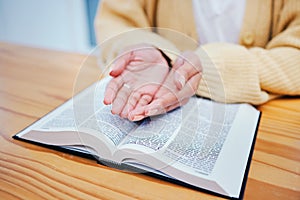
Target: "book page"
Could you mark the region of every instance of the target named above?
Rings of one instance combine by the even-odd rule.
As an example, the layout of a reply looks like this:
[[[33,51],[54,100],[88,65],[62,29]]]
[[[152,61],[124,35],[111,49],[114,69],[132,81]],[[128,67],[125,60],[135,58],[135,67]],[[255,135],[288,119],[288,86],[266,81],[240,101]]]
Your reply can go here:
[[[178,128],[180,127],[181,117],[181,113],[180,109],[176,109],[166,114],[154,117],[144,119],[140,125],[124,139],[121,145],[125,146],[126,145],[139,145],[143,147],[151,149],[152,151],[156,151],[162,148],[176,133]]]
[[[89,145],[91,137],[84,137],[83,134],[87,134],[100,139],[109,147],[111,151],[114,151],[115,149],[126,136],[129,133],[138,126],[138,124],[125,119],[123,119],[116,115],[112,115],[110,111],[112,107],[104,105],[103,100],[105,87],[109,79],[105,79],[92,85],[65,103],[54,110],[19,134],[22,136],[32,130],[41,131],[43,133],[49,132],[48,136],[44,134],[44,137],[49,137],[50,132],[59,132],[62,134],[67,131],[71,131],[75,133],[71,136],[79,138],[75,141],[79,141],[84,145]],[[55,134],[55,138],[63,138],[63,135]],[[72,140],[71,138],[64,142],[69,145]],[[36,132],[29,137],[35,137],[34,134],[38,133]],[[62,146],[62,141],[57,142]],[[41,138],[41,135],[37,136],[37,137]],[[89,138],[88,141],[84,138]],[[78,142],[75,144],[78,145]]]
[[[90,129],[95,130],[103,135],[104,135],[111,141],[114,146],[118,146],[129,133],[133,131],[137,126],[138,128],[138,123],[135,123],[130,121],[126,119],[123,119],[116,115],[112,115],[111,113],[111,109],[109,106],[105,106],[100,109],[92,116],[86,120],[80,125],[79,129],[81,130],[85,130]]]
[[[109,141],[110,145],[118,146],[125,137],[133,130],[139,125],[126,119],[122,119],[117,115],[111,115],[111,106],[104,105],[103,100],[104,98],[105,88],[110,78],[106,78],[86,89],[81,96],[74,98],[73,104],[75,116],[77,127],[79,131],[84,132],[91,134],[96,134],[97,137],[102,138],[104,135]]]
[[[204,175],[209,175],[212,171],[218,158],[220,152],[232,125],[240,105],[229,105],[221,104],[203,99],[197,101],[194,101],[194,106],[189,115],[183,116],[185,117],[179,132],[171,143],[167,146],[162,154],[167,157],[181,164],[191,168]]]
[[[163,160],[168,162],[167,165],[179,164],[191,169],[191,171],[195,171],[204,175],[208,175],[213,171],[214,167],[233,122],[240,105],[238,104],[223,104],[200,98],[192,97],[188,103],[180,108],[161,116],[147,119],[131,134],[128,135],[121,144],[124,147],[135,149],[139,149],[158,159]],[[146,163],[147,156],[144,156],[145,158],[144,162]],[[146,149],[144,148],[151,149],[151,151],[144,150]],[[130,147],[126,146],[128,145],[133,145]]]
[[[239,105],[232,104],[228,105],[214,102],[202,98],[192,97],[188,103],[180,108],[163,115],[149,118],[143,121],[143,123],[125,138],[121,144],[121,148],[127,148],[141,151],[162,160],[168,160],[170,165],[175,162],[197,171],[199,173],[206,175],[211,174],[219,154],[239,108]],[[145,163],[148,156],[145,155]]]
[[[46,130],[53,130],[51,131],[58,129],[68,129],[75,130],[76,128],[76,124],[74,116],[74,112],[71,106],[68,107],[57,115],[45,122],[39,129]]]
[[[247,164],[251,158],[250,152],[253,150],[253,144],[258,126],[260,114],[260,112],[250,105],[242,104],[239,109],[236,117],[233,123],[227,138],[223,145],[222,150],[216,163],[212,175],[214,179],[218,181],[218,182],[227,192],[233,196],[239,196],[240,191],[244,178]]]

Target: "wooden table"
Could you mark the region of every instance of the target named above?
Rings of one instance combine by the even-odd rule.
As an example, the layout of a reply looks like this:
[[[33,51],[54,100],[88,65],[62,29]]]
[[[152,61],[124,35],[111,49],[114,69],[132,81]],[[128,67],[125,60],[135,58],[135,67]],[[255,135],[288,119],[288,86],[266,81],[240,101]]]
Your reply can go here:
[[[84,55],[33,48],[4,43],[0,43],[0,199],[173,199],[216,199],[217,197],[140,174],[135,174],[123,172],[99,165],[94,161],[52,150],[12,139],[12,136],[65,101],[73,95],[73,87],[76,82],[76,88],[83,88],[99,78],[99,71],[95,57],[88,58]],[[258,108],[263,112],[253,158],[250,169],[245,195],[245,199],[300,199],[300,98],[282,98],[270,102]]]

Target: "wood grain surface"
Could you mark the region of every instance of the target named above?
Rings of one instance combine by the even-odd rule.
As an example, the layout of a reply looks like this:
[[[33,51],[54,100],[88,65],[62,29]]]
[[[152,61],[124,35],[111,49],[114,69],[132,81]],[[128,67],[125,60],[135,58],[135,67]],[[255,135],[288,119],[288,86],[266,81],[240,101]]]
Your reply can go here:
[[[215,196],[140,174],[123,172],[97,164],[95,161],[56,151],[12,139],[12,136],[64,102],[75,93],[99,78],[101,74],[97,64],[96,56],[92,56],[34,48],[5,43],[0,43],[0,199],[115,199],[220,199]],[[284,97],[270,102],[258,107],[262,112],[262,116],[244,197],[244,199],[300,199],[300,97]]]

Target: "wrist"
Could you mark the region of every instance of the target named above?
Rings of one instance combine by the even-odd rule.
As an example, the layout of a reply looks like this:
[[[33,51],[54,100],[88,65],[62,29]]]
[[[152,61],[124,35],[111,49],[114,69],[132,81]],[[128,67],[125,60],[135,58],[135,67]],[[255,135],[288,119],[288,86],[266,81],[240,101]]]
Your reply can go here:
[[[168,65],[170,69],[171,67],[172,69],[172,60],[161,50],[162,49],[156,48],[161,54],[163,58],[164,58]]]

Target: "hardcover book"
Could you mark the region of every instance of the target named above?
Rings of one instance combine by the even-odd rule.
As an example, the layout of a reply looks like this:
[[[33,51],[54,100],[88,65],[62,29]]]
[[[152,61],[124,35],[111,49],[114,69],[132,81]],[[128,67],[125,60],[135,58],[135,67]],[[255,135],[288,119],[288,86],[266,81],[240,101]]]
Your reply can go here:
[[[102,103],[106,84],[109,79],[105,79],[92,85],[14,136],[17,139],[77,154],[91,157],[96,159],[101,163],[113,167],[140,172],[146,172],[157,177],[210,192],[219,195],[231,198],[242,198],[253,150],[260,117],[260,112],[249,104],[224,104],[198,97],[192,97],[186,105],[165,114],[153,117],[149,117],[139,122],[133,122],[110,113],[111,107]]]

